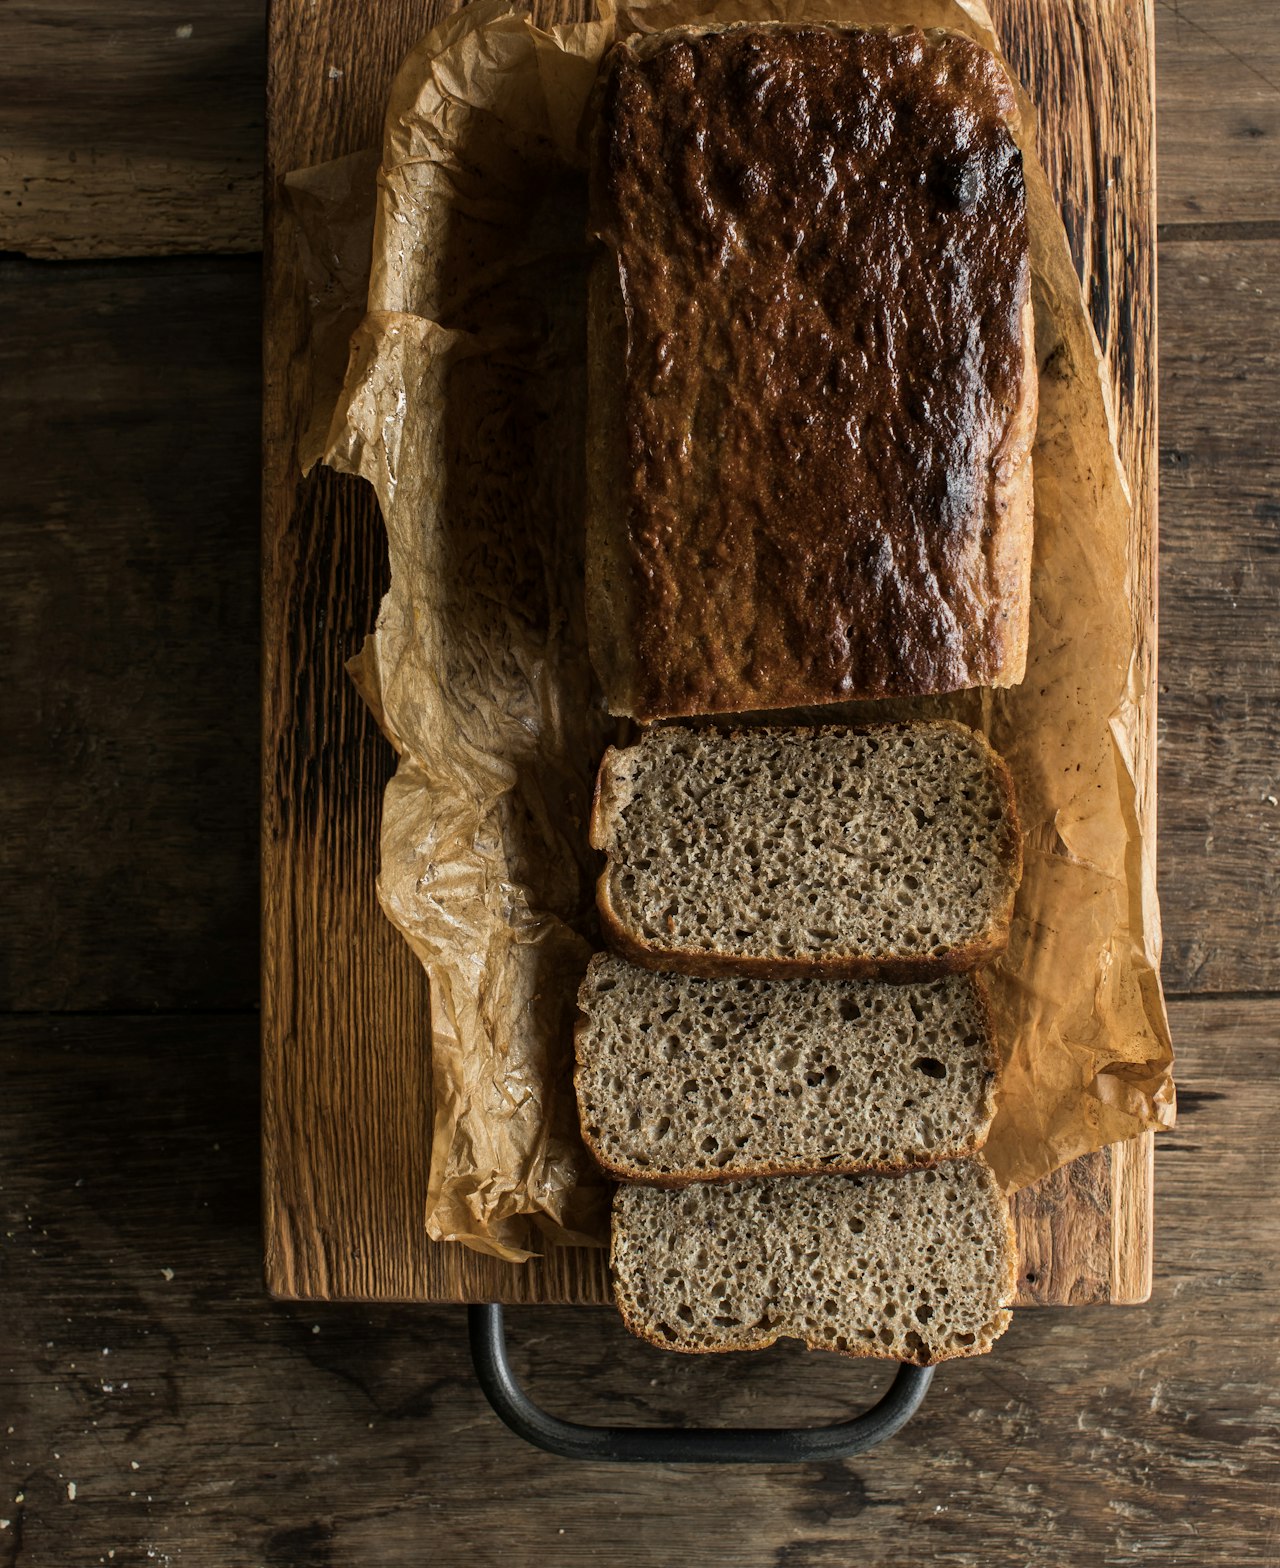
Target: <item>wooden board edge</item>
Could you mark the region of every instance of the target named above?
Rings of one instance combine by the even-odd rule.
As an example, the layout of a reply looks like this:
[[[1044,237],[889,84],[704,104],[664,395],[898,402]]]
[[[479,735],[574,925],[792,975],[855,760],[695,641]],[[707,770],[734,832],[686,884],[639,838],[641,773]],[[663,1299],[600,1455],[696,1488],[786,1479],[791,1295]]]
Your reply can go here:
[[[1150,108],[1146,155],[1150,181],[1147,196],[1147,283],[1149,298],[1146,393],[1149,418],[1134,460],[1143,470],[1135,487],[1134,549],[1138,557],[1138,578],[1145,600],[1147,669],[1145,770],[1139,782],[1138,810],[1153,865],[1158,847],[1159,565],[1159,351],[1157,208],[1158,161],[1155,0],[1142,0],[1141,8],[1145,38],[1144,61]],[[1112,1247],[1110,1303],[1117,1305],[1141,1305],[1151,1298],[1154,1269],[1154,1131],[1150,1130],[1110,1148],[1112,1185]],[[1146,542],[1146,571],[1142,571],[1142,543]]]
[[[1148,1131],[1111,1148],[1111,1214],[1112,1236],[1111,1273],[1109,1301],[1116,1305],[1141,1305],[1150,1299],[1153,1282],[1154,1248],[1154,1132]]]

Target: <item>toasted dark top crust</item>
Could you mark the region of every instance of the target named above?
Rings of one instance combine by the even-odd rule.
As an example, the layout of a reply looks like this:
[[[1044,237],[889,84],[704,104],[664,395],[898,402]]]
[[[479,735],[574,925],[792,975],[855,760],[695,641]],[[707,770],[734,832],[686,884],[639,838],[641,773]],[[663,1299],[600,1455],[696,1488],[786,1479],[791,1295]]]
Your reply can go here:
[[[609,55],[595,130],[591,216],[621,310],[593,296],[596,365],[615,343],[617,391],[598,375],[592,389],[622,401],[606,418],[626,452],[608,540],[592,529],[609,566],[593,604],[593,644],[613,708],[644,718],[1007,684],[1023,674],[1029,548],[1029,451],[1034,415],[1025,194],[1011,83],[993,56],[957,34],[755,25],[624,40]]]

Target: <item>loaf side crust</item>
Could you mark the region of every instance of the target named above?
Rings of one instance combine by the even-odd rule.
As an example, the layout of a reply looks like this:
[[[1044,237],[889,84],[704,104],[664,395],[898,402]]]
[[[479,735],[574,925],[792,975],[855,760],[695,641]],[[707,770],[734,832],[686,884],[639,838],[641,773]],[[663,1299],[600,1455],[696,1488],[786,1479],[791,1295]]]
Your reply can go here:
[[[744,1180],[820,1175],[856,1176],[861,1175],[893,1176],[936,1167],[953,1160],[973,1157],[981,1152],[987,1138],[986,1131],[970,1142],[935,1158],[893,1162],[868,1161],[786,1162],[764,1162],[711,1171],[700,1169],[657,1171],[610,1160],[591,1136],[580,1111],[583,1140],[589,1152],[602,1170],[615,1179],[638,1185],[680,1190],[695,1184],[721,1184]]]

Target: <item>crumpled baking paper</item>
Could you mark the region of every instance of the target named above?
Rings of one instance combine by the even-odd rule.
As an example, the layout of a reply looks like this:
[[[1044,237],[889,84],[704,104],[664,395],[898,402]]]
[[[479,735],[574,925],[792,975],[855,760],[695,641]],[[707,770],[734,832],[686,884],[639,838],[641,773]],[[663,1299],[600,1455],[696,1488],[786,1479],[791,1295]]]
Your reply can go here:
[[[516,1261],[539,1243],[604,1240],[605,1187],[578,1139],[571,1084],[573,995],[597,936],[586,825],[595,766],[618,726],[605,712],[586,657],[582,567],[587,263],[582,115],[604,50],[616,35],[698,21],[801,20],[953,27],[998,51],[988,13],[974,0],[668,0],[603,11],[595,22],[540,31],[504,0],[478,0],[437,28],[407,59],[391,91],[377,189],[367,304],[338,390],[335,345],[351,329],[352,258],[367,239],[369,155],[294,176],[304,270],[316,309],[315,372],[321,406],[336,410],[323,443],[314,423],[302,451],[372,482],[388,529],[392,584],[352,673],[401,759],[384,802],[379,890],[383,906],[430,974],[434,1106],[428,1232]],[[1171,1048],[1160,986],[1153,848],[1134,805],[1137,738],[1150,719],[1131,629],[1130,510],[1099,353],[1047,181],[1033,151],[1033,110],[1023,101],[1040,386],[1030,658],[1025,682],[1014,690],[822,710],[822,718],[951,714],[984,729],[1013,768],[1025,832],[1026,867],[1008,952],[989,974],[1006,1067],[987,1157],[1010,1191],[1085,1153],[1173,1119]]]

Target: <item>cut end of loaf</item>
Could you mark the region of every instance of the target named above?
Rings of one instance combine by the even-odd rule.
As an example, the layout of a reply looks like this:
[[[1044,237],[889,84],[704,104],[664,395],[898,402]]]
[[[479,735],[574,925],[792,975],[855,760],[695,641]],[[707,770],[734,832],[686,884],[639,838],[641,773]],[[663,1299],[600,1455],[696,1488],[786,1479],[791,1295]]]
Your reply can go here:
[[[819,1176],[693,1186],[681,1190],[622,1186],[615,1195],[612,1258],[617,1304],[630,1331],[658,1346],[687,1353],[761,1349],[784,1337],[856,1357],[877,1357],[923,1365],[986,1352],[1008,1325],[1017,1272],[1009,1211],[990,1171],[979,1160],[964,1160],[901,1176]]]
[[[977,1152],[984,1144],[993,1114],[996,1054],[984,992],[974,976],[945,977],[903,987],[876,982],[692,977],[642,970],[610,954],[595,956],[579,993],[576,1084],[584,1139],[602,1166],[623,1179],[668,1183],[828,1171],[902,1170]]]
[[[609,752],[601,766],[591,840],[610,857],[598,887],[598,902],[609,942],[640,965],[699,974],[743,972],[911,979],[976,967],[1006,945],[1021,868],[1021,844],[1008,769],[982,736],[955,722],[809,730],[762,728],[733,733],[673,726],[651,730],[633,747]]]

